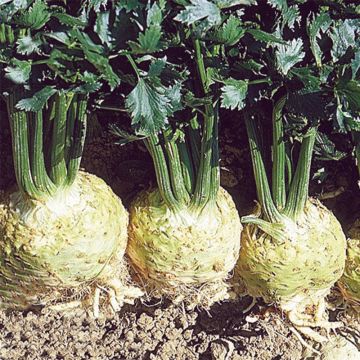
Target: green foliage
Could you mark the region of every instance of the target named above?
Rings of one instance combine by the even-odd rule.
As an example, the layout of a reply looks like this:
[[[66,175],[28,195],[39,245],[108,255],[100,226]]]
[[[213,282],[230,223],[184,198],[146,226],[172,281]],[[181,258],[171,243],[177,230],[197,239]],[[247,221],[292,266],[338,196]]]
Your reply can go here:
[[[332,47],[331,52],[332,57],[335,62],[339,60],[347,51],[349,47],[355,47],[355,33],[357,28],[355,23],[349,20],[344,21],[339,22],[334,26],[333,26],[329,35],[333,43]]]
[[[47,5],[44,1],[40,0],[36,0],[30,8],[26,12],[22,12],[20,16],[15,18],[15,22],[20,25],[26,27],[37,30],[43,27],[47,22],[50,18],[50,13]]]
[[[245,101],[247,94],[248,86],[248,82],[243,80],[228,79],[224,82],[224,86],[222,88],[222,93],[221,97],[222,101],[221,103],[222,107],[233,110],[235,109],[242,110],[245,106]]]
[[[57,92],[53,87],[49,86],[45,86],[44,88],[37,92],[30,98],[25,98],[19,101],[16,106],[19,110],[32,111],[34,112],[42,110],[49,98]]]
[[[318,43],[318,39],[321,37],[321,32],[324,33],[327,31],[332,22],[332,20],[328,13],[324,12],[314,17],[313,21],[308,21],[308,33],[310,41],[311,47],[312,52],[315,58],[317,66],[321,67],[322,63],[322,52]]]
[[[29,61],[23,61],[15,59],[11,62],[11,65],[6,67],[5,70],[6,74],[5,77],[10,80],[12,81],[16,84],[25,84],[29,79],[31,71],[31,62]]]
[[[275,54],[276,54],[277,66],[280,71],[283,75],[287,75],[289,71],[293,66],[302,61],[306,53],[303,50],[303,43],[302,39],[294,39],[290,41],[285,45],[278,45],[278,47]]]
[[[128,96],[126,101],[126,105],[132,117],[132,124],[135,126],[137,134],[142,135],[148,135],[158,131],[164,127],[168,116],[172,111],[171,99],[167,95],[166,91],[167,89],[161,86],[157,86],[149,80],[140,78],[136,86]]]
[[[212,26],[217,25],[221,22],[221,15],[219,7],[213,3],[207,0],[190,0],[191,4],[185,6],[185,9],[180,12],[174,19],[177,20],[187,25],[190,25],[200,20],[206,20],[206,29]]]
[[[17,50],[19,54],[25,55],[29,55],[33,53],[39,53],[42,42],[40,39],[35,39],[30,36],[26,35],[18,39],[17,44]]]
[[[231,15],[227,20],[220,28],[220,29],[216,31],[216,40],[223,44],[228,46],[232,46],[239,42],[239,41],[245,33],[245,29],[243,28],[241,20],[238,17]]]

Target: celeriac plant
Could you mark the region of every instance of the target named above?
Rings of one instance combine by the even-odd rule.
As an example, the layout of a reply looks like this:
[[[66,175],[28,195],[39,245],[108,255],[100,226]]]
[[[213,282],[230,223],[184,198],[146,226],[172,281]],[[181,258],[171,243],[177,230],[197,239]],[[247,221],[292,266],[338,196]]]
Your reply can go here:
[[[281,2],[269,1],[251,9],[252,13],[245,13],[243,19],[255,32],[266,31],[272,34],[254,42],[245,37],[240,41],[238,51],[231,54],[234,75],[246,80],[249,85],[244,116],[248,134],[259,204],[254,214],[243,218],[242,222],[248,224],[242,235],[240,255],[235,273],[241,277],[250,295],[263,298],[270,303],[275,303],[287,314],[290,321],[302,332],[318,341],[326,340],[310,328],[319,326],[327,328],[339,326],[339,322],[330,324],[326,319],[325,297],[344,271],[346,244],[345,237],[339,223],[331,212],[314,199],[309,198],[308,192],[312,157],[316,139],[321,140],[326,136],[318,130],[331,119],[339,122],[339,117],[334,116],[334,105],[338,98],[333,84],[337,63],[346,55],[355,60],[357,49],[355,38],[357,31],[356,11],[350,8],[344,9],[333,3],[286,1]],[[341,48],[349,33],[352,44]],[[339,20],[343,15],[348,19]],[[271,139],[266,135],[271,132]]]
[[[92,49],[111,59],[112,70],[121,80],[119,93],[125,94],[125,100],[117,99],[117,108],[125,107],[131,117],[134,134],[126,134],[122,129],[114,128],[114,132],[129,141],[140,139],[144,142],[153,160],[157,181],[157,188],[140,193],[130,206],[130,217],[128,255],[140,276],[146,279],[152,288],[173,298],[185,298],[191,303],[197,296],[197,301],[211,303],[227,296],[224,281],[234,266],[238,256],[241,226],[238,214],[230,195],[220,186],[219,171],[218,129],[219,107],[232,108],[243,105],[247,83],[231,78],[227,66],[227,53],[245,33],[240,17],[246,7],[255,1],[194,1],[145,1],[125,2],[121,1],[105,2],[100,6],[86,7],[94,14],[93,31],[87,37],[80,33],[74,35],[86,53]]]
[[[53,5],[49,2],[36,0],[32,1],[8,1],[0,3],[0,63],[1,93],[6,103],[11,130],[13,154],[17,187],[5,194],[0,211],[1,256],[0,263],[0,293],[2,306],[22,309],[37,304],[56,302],[70,295],[79,298],[79,294],[90,289],[95,295],[93,301],[94,313],[98,314],[100,288],[108,288],[110,305],[116,310],[123,301],[127,289],[121,281],[122,258],[126,247],[128,215],[120,200],[102,180],[93,175],[79,171],[86,131],[88,94],[100,89],[102,78],[94,73],[81,52],[73,50],[67,34],[86,23],[86,17],[68,5]]]

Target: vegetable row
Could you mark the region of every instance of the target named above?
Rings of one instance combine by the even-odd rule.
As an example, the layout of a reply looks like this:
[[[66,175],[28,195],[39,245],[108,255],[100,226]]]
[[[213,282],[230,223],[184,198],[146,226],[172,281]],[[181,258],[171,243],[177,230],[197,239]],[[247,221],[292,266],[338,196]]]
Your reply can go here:
[[[300,331],[318,341],[325,340],[312,328],[340,326],[327,320],[325,298],[337,281],[344,297],[353,303],[360,302],[360,242],[356,224],[350,234],[354,239],[348,241],[336,217],[317,200],[309,197],[312,160],[315,152],[323,152],[332,161],[339,153],[328,134],[339,133],[351,140],[359,159],[360,103],[360,9],[356,2],[342,1],[207,0],[149,1],[81,1],[3,0],[0,5],[0,87],[11,128],[13,160],[17,185],[2,197],[0,212],[0,293],[2,306],[21,309],[38,304],[67,308],[89,302],[97,316],[101,304],[108,304],[116,312],[124,302],[131,302],[143,293],[130,279],[124,256],[125,252],[140,284],[145,284],[147,291],[194,305],[208,305],[229,297],[231,283],[244,285],[248,294],[276,304]],[[111,129],[121,144],[142,140],[153,161],[158,186],[136,195],[127,213],[120,200],[101,179],[80,170],[87,125],[87,116],[95,107],[123,112],[131,119],[131,130],[123,123],[114,124]],[[258,203],[252,214],[241,218],[229,193],[220,186],[218,129],[225,110],[237,121],[244,121],[249,144],[238,144],[239,148],[250,147]]]

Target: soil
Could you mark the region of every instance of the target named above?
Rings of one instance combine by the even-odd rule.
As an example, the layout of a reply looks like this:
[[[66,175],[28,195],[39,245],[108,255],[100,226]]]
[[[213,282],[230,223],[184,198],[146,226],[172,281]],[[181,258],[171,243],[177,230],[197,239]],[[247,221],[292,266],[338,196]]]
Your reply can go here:
[[[305,359],[305,352],[312,359],[320,358],[305,349],[283,316],[271,306],[258,302],[248,311],[252,298],[244,297],[236,301],[229,301],[214,305],[210,310],[198,309],[188,310],[182,305],[174,305],[164,300],[143,299],[132,306],[126,305],[112,318],[95,319],[90,315],[79,309],[66,313],[53,312],[48,309],[36,309],[25,312],[10,312],[0,311],[0,360],[9,360],[62,359],[66,360],[89,359],[103,360],[108,359],[119,360],[123,359],[186,360],[198,359],[221,360],[248,360],[252,359],[269,360],[296,360]],[[87,142],[82,166],[88,171],[102,177],[122,199],[126,206],[138,191],[155,183],[151,160],[143,147],[138,143],[132,143],[122,147],[115,144],[116,138],[105,130],[107,122],[97,123],[95,119],[93,134]],[[245,145],[246,141],[243,130],[237,126],[230,127],[221,133],[221,181],[234,197],[241,215],[249,213],[256,195],[254,190],[244,191],[242,189],[254,189],[249,153]],[[341,319],[346,326],[339,332],[341,336],[347,337],[360,349],[359,322],[344,315],[339,309],[330,312],[332,322]],[[354,196],[353,189],[348,189],[335,200],[331,199],[327,202],[336,212],[349,214],[349,199],[353,204],[353,208],[359,208],[359,204],[354,204],[353,199],[360,196]],[[3,165],[2,169],[8,169],[3,179],[7,185],[13,178],[12,167]],[[324,185],[331,190],[338,185],[333,182]],[[310,340],[304,339],[309,345],[314,346]],[[321,191],[315,187],[314,193]],[[4,149],[0,148],[2,157]]]

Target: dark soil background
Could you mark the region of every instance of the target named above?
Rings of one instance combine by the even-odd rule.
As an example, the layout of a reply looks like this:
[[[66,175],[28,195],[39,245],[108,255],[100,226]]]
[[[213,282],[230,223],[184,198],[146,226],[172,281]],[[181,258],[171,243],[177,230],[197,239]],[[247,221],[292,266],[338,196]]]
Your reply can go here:
[[[126,305],[112,319],[95,319],[80,310],[74,310],[70,313],[58,313],[43,309],[25,312],[10,312],[0,311],[0,360],[64,359],[69,360],[85,359],[112,360],[129,359],[190,360],[194,359],[237,360],[257,359],[264,360],[298,360],[303,358],[303,347],[281,314],[272,307],[258,302],[250,311],[244,312],[251,302],[251,298],[245,297],[235,302],[225,302],[215,305],[208,311],[200,309],[189,311],[184,306],[171,304],[165,300],[157,301],[146,299],[138,302],[133,306]],[[116,120],[113,113],[100,113],[98,118],[92,117],[82,165],[86,170],[103,178],[127,205],[139,190],[155,185],[155,178],[150,157],[141,143],[132,143],[125,146],[116,145],[116,138],[108,132],[108,124]],[[256,197],[246,136],[241,120],[225,119],[220,131],[221,163],[221,182],[232,194],[241,215],[249,213]],[[343,187],[342,194],[325,202],[337,215],[346,229],[360,211],[360,198],[356,182],[357,174],[354,164],[348,159],[340,163],[326,165],[330,175],[322,184],[312,183],[311,193],[318,196]],[[1,113],[0,160],[0,186],[3,191],[14,182],[11,155],[9,151],[10,131]],[[358,334],[359,324],[345,316],[338,310],[331,312],[331,320],[342,319],[346,326],[341,334]]]

